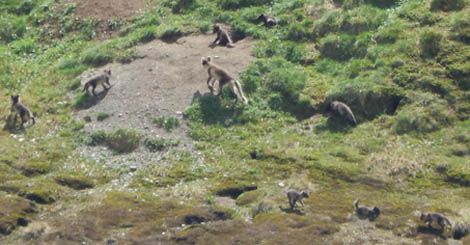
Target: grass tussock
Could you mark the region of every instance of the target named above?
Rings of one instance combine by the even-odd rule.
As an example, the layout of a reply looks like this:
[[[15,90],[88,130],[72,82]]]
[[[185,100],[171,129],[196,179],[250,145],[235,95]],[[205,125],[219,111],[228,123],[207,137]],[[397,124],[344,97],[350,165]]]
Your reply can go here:
[[[134,150],[139,146],[140,140],[142,138],[142,134],[139,132],[135,130],[131,129],[118,129],[113,132],[109,133],[106,137],[106,144],[112,149],[118,152],[130,152]]]

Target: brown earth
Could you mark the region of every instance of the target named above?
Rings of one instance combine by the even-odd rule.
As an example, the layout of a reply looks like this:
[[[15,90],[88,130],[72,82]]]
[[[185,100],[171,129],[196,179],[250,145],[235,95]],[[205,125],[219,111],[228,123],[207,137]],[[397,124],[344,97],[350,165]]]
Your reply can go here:
[[[96,38],[100,40],[105,40],[117,36],[119,29],[113,29],[108,26],[109,21],[116,21],[121,20],[125,21],[130,20],[134,17],[144,13],[151,5],[151,0],[131,0],[133,1],[121,0],[66,0],[62,3],[58,4],[58,9],[63,9],[70,4],[76,4],[76,8],[74,15],[81,19],[91,18],[97,20],[97,23],[95,27]]]
[[[149,5],[148,0],[134,0],[130,1],[126,0],[79,0],[81,1],[73,0],[68,0],[64,3],[76,3],[77,5],[76,14],[80,17],[84,18],[91,17],[95,18],[99,20],[108,20],[121,18],[122,19],[127,19],[145,11]]]

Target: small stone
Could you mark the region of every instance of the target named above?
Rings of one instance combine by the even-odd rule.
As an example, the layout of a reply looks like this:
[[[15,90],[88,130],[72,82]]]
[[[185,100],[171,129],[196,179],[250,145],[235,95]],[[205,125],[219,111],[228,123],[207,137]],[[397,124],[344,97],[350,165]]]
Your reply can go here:
[[[111,238],[112,239],[108,239],[107,242],[107,244],[112,244],[116,242],[116,240]]]
[[[284,183],[281,182],[277,185],[280,187],[284,187]]]
[[[179,115],[184,114],[180,111],[176,111],[176,114]]]
[[[135,172],[137,170],[137,166],[130,166],[130,171]]]

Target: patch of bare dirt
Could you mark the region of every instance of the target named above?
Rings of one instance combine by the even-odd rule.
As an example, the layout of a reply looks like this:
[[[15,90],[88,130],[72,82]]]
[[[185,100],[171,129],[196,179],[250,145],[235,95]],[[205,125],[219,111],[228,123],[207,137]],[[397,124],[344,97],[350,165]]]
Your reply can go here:
[[[200,61],[202,56],[215,56],[215,62],[226,69],[238,78],[239,72],[243,71],[254,58],[250,54],[254,42],[248,39],[237,42],[235,48],[218,47],[212,48],[208,46],[214,40],[214,35],[184,36],[172,44],[157,40],[137,47],[138,57],[144,57],[127,64],[113,63],[94,71],[86,72],[80,76],[83,85],[90,77],[104,69],[111,69],[112,73],[110,81],[112,87],[108,90],[104,90],[100,87],[96,89],[97,95],[96,103],[89,108],[78,111],[76,117],[80,120],[89,115],[93,121],[86,124],[85,130],[91,132],[99,130],[112,131],[118,128],[131,128],[141,131],[145,137],[159,137],[180,140],[179,149],[192,151],[192,141],[187,135],[188,128],[184,123],[182,113],[191,103],[195,97],[209,93],[206,83],[208,77],[207,73],[202,67]],[[107,165],[117,167],[115,163],[129,162],[129,164],[151,163],[165,158],[163,153],[151,153],[142,146],[132,153],[115,157],[109,150],[104,150],[100,147],[83,147],[79,149],[83,156],[104,160]],[[158,128],[153,122],[153,118],[175,116],[182,124],[171,132],[163,128]],[[104,112],[111,116],[103,121],[97,121],[97,115]]]
[[[99,20],[103,20],[118,19],[118,18],[125,19],[131,18],[137,14],[145,11],[149,5],[148,0],[133,0],[131,1],[125,0],[69,0],[65,3],[77,3],[77,8],[76,13],[79,17],[84,18],[91,17],[95,18]]]
[[[98,21],[95,27],[96,38],[100,40],[108,39],[117,36],[119,29],[113,29],[108,26],[108,21],[115,20],[113,21],[122,20],[130,20],[136,16],[144,13],[150,6],[149,0],[134,0],[130,1],[124,0],[65,0],[63,3],[59,4],[59,8],[63,9],[65,5],[76,3],[76,8],[74,15],[80,19],[92,18]]]

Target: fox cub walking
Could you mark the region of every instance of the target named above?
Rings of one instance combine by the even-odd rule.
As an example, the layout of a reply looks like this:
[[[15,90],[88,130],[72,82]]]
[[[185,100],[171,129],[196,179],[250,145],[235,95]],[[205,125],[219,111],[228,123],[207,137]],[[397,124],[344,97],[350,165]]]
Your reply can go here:
[[[98,85],[101,85],[104,89],[108,89],[111,86],[109,82],[109,81],[111,74],[111,70],[104,70],[103,73],[92,78],[87,82],[85,83],[83,91],[88,93],[89,91],[89,87],[92,86],[92,94],[96,97],[95,90]],[[105,85],[106,83],[109,87],[106,87]]]

